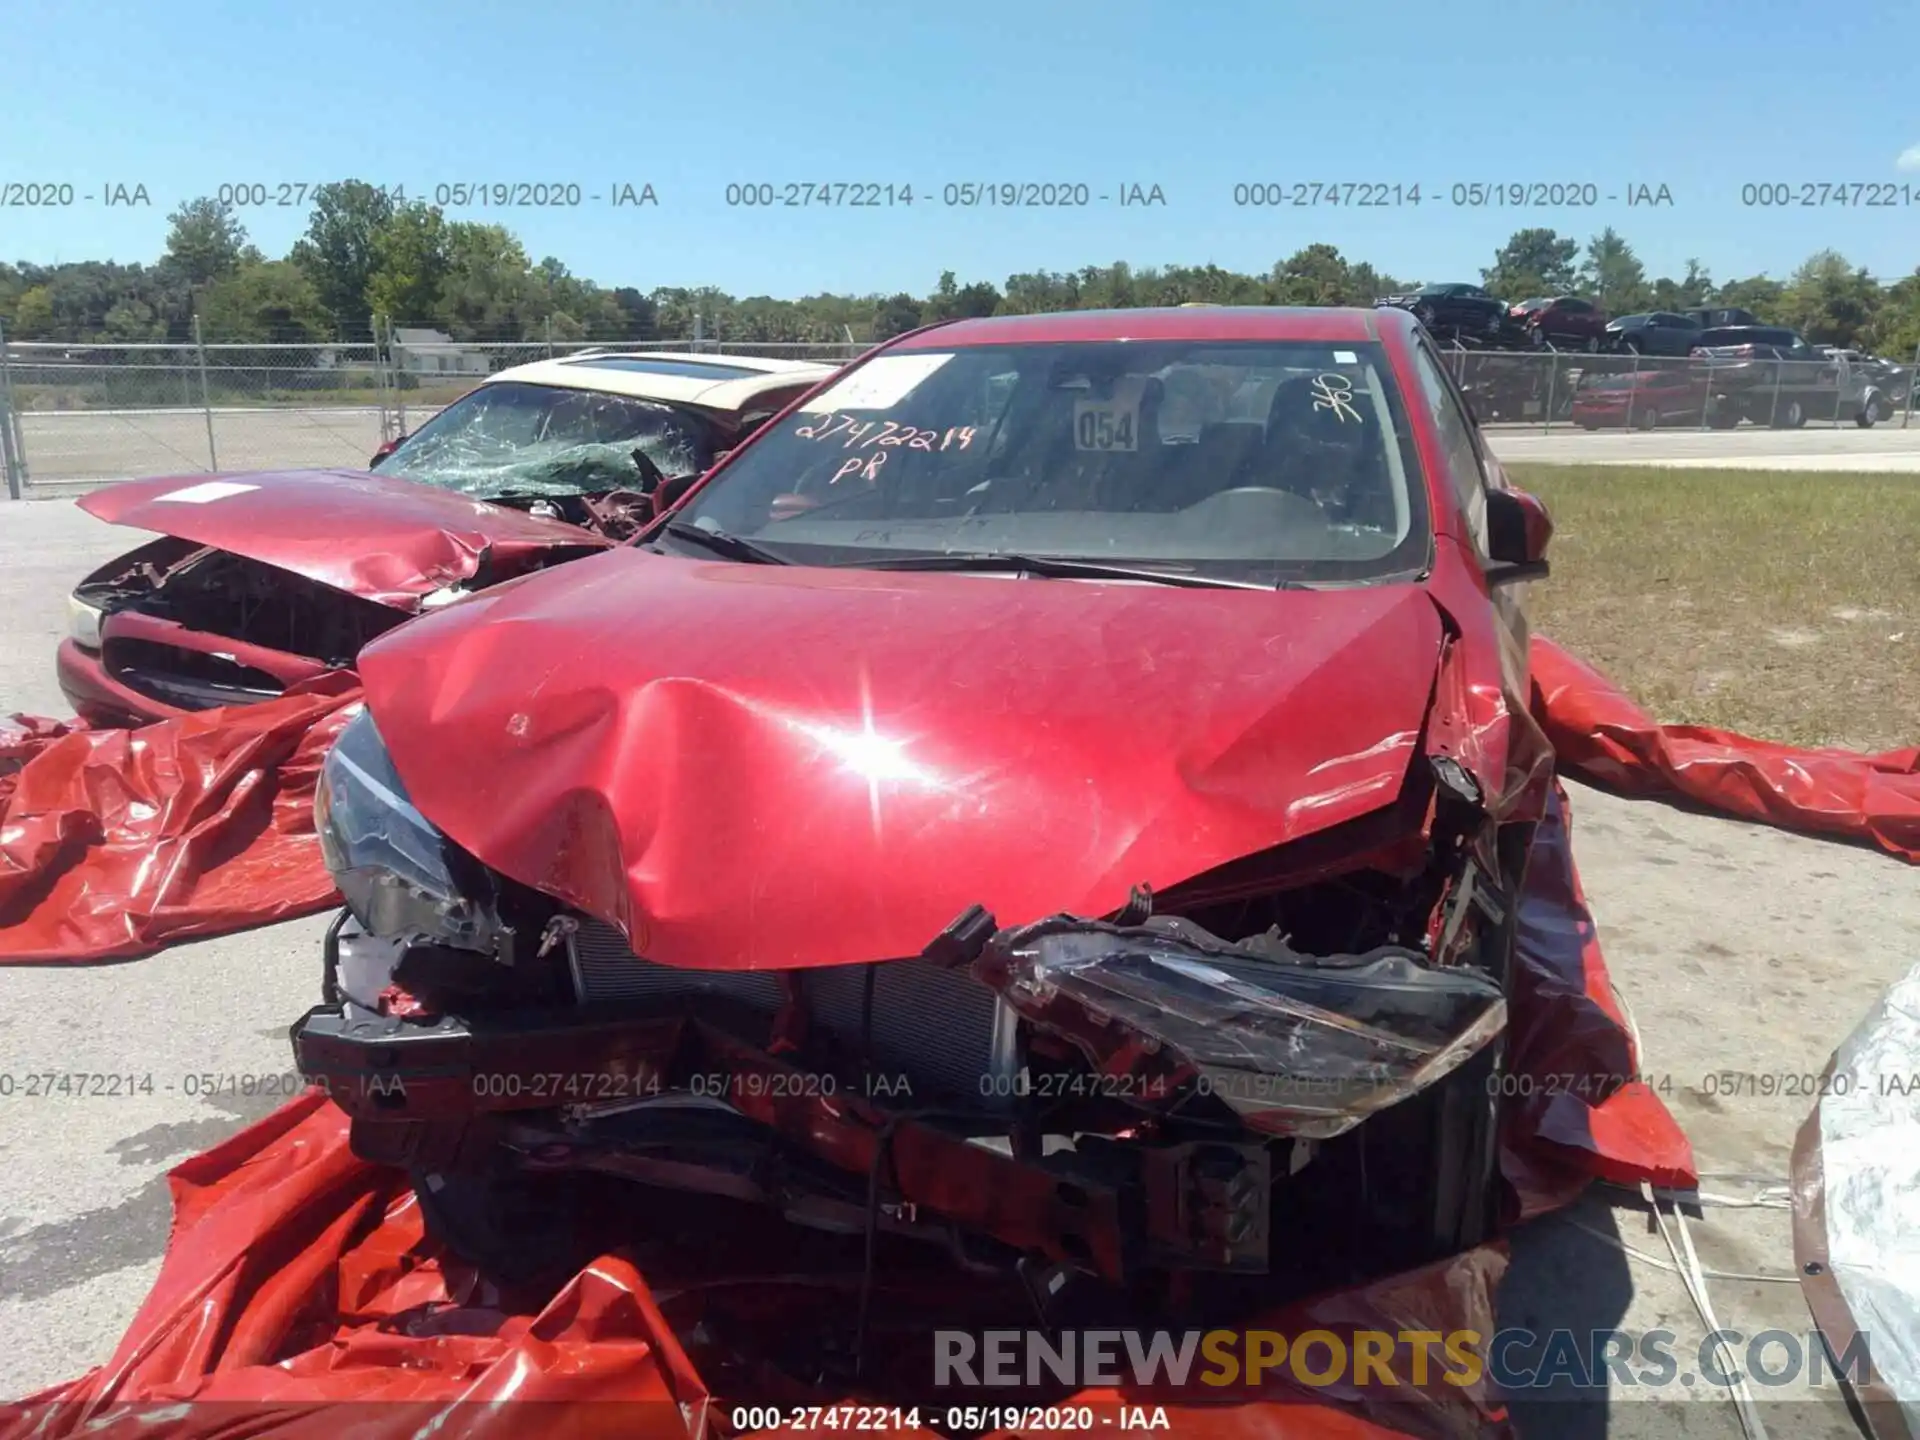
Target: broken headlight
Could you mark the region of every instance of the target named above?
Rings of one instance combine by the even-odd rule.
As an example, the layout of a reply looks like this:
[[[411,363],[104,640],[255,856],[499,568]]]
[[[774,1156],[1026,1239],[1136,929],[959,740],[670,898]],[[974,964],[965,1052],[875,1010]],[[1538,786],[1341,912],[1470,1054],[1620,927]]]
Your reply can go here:
[[[84,599],[76,592],[68,597],[68,629],[70,637],[81,647],[91,650],[100,650],[102,643],[102,628],[105,612],[102,608]]]
[[[1223,1101],[1251,1130],[1319,1140],[1342,1134],[1377,1111],[1435,1084],[1492,1042],[1506,1026],[1505,995],[1495,980],[1465,967],[1435,968],[1414,952],[1391,946],[1355,956],[1306,956],[1292,950],[1276,934],[1230,943],[1181,918],[1156,918],[1134,927],[1063,917],[996,934],[974,966],[976,973],[1034,1025],[1072,1037],[1096,1067],[1126,1052],[1154,1056],[1191,1075],[1194,1092]]]
[[[457,877],[471,865],[409,799],[370,713],[364,709],[347,725],[325,758],[315,796],[315,822],[326,864],[350,911],[370,935],[407,942],[423,941],[487,953],[493,953],[500,930],[488,904],[473,897]]]

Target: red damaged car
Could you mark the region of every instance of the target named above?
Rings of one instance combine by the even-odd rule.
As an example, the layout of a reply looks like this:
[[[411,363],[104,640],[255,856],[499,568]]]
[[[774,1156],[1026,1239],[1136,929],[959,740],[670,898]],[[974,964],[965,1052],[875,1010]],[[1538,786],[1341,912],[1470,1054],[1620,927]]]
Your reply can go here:
[[[1149,1295],[1194,1282],[1265,1286],[1309,1272],[1357,1231],[1370,1266],[1457,1251],[1498,1219],[1497,1128],[1517,890],[1552,768],[1529,711],[1518,583],[1543,574],[1550,523],[1539,503],[1508,485],[1418,322],[1394,310],[1179,308],[959,320],[901,336],[759,431],[633,543],[504,584],[380,638],[361,656],[366,702],[326,761],[315,807],[326,858],[348,904],[326,942],[322,1001],[291,1029],[298,1068],[349,1111],[358,1154],[411,1169],[426,1222],[447,1243],[503,1277],[579,1259],[583,1197],[623,1183],[763,1205],[831,1232],[932,1239],[974,1263],[1055,1266]]]
[[[589,353],[502,370],[375,457],[370,471],[321,470],[149,479],[114,485],[80,499],[81,507],[101,519],[163,535],[89,574],[70,599],[70,633],[57,652],[59,683],[77,714],[98,725],[140,724],[190,711],[272,698],[297,683],[352,664],[362,644],[418,613],[501,580],[600,550],[654,518],[657,493],[669,496],[757,425],[833,374],[836,367],[804,361],[659,353]]]

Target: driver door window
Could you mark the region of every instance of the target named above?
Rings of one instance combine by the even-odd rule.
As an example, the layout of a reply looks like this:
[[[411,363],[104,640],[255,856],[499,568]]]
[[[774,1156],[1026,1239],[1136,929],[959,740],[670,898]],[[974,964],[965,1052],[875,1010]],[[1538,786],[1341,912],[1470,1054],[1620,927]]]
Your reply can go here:
[[[1486,510],[1486,479],[1474,426],[1450,377],[1427,345],[1416,345],[1415,361],[1422,397],[1438,431],[1451,485],[1465,516],[1475,548],[1484,559],[1488,554]]]

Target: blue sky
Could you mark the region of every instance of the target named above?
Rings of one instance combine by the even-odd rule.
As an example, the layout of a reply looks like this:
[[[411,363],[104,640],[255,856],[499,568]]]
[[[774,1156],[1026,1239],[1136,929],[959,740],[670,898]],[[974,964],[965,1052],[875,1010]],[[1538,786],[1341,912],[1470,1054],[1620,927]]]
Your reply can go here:
[[[1501,240],[1527,224],[1586,238],[1612,223],[1657,275],[1699,256],[1717,279],[1786,271],[1823,246],[1890,277],[1920,265],[1920,95],[1913,7],[1871,0],[1836,11],[1808,0],[1553,0],[1547,4],[1149,0],[977,0],[945,5],[860,0],[578,0],[312,4],[6,0],[6,104],[0,108],[0,182],[72,183],[77,197],[144,184],[150,207],[0,208],[0,258],[152,260],[174,204],[228,184],[295,185],[355,176],[431,199],[436,185],[478,182],[579,184],[579,208],[449,210],[512,227],[530,250],[607,285],[714,284],[737,294],[929,289],[945,267],[965,281],[1094,263],[1208,263],[1259,272],[1306,243],[1324,240],[1403,279],[1476,279]],[[940,205],[946,184],[1001,180],[1087,184],[1091,196],[1159,185],[1165,205],[1010,210]],[[1305,181],[1421,185],[1422,205],[1365,209],[1236,207],[1236,183]],[[911,184],[913,206],[753,210],[726,205],[729,182]],[[1742,206],[1743,184],[1905,183],[1913,203],[1884,209]],[[1449,203],[1455,183],[1592,183],[1602,203],[1585,209],[1476,208]],[[242,212],[261,248],[280,255],[304,226],[304,209],[267,206]],[[605,199],[617,183],[654,186],[656,207],[612,208]],[[1627,192],[1668,186],[1671,205],[1628,207]]]

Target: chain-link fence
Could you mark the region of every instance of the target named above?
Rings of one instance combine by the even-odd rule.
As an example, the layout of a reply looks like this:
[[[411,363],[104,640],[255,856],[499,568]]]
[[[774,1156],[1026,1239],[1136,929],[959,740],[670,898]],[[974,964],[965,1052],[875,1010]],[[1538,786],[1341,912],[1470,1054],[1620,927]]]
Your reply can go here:
[[[713,341],[456,343],[435,332],[394,328],[380,344],[75,344],[0,340],[0,423],[0,454],[10,495],[100,483],[137,476],[273,468],[364,467],[382,443],[410,430],[494,372],[533,361],[595,351],[662,351],[760,355],[844,363],[872,347],[863,343],[766,343]]]
[[[1806,426],[1869,427],[1885,422],[1910,425],[1914,368],[1842,357],[1785,361],[1734,347],[1722,353],[1671,357],[1551,350],[1510,351],[1474,350],[1456,346],[1447,351],[1449,366],[1484,424],[1591,430],[1663,428],[1730,429],[1745,425],[1789,430]]]
[[[410,430],[493,372],[532,361],[594,351],[691,351],[847,362],[872,347],[859,342],[605,341],[457,342],[434,330],[383,325],[380,342],[304,345],[206,343],[98,345],[0,341],[0,454],[11,496],[36,488],[89,485],[140,475],[303,467],[363,467],[382,443]],[[1497,351],[1455,345],[1444,352],[1483,424],[1555,430],[1910,425],[1913,402],[1911,377],[1919,368],[1842,358],[1791,362],[1737,353],[1679,358],[1553,350]]]

